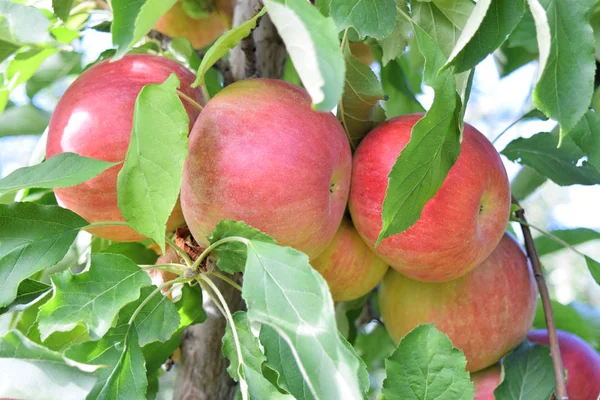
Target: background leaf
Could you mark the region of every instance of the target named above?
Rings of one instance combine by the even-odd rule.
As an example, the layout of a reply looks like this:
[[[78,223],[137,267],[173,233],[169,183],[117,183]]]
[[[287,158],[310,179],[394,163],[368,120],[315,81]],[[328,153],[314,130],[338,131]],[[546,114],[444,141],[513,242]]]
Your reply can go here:
[[[182,181],[183,166],[188,150],[189,117],[176,91],[180,84],[176,76],[172,74],[161,84],[152,84],[144,86],[136,99],[131,137],[125,161],[117,179],[118,205],[124,217],[131,227],[140,233],[153,239],[164,253],[166,224],[178,198]]]
[[[313,106],[317,111],[330,111],[338,104],[343,91],[345,71],[343,55],[339,47],[339,41],[335,24],[331,18],[323,17],[316,8],[304,0],[265,0],[264,3],[271,19],[283,41],[304,86],[312,98]]]
[[[123,56],[133,45],[141,40],[152,28],[161,16],[175,4],[176,0],[141,0],[137,1],[123,0],[112,0],[111,5],[114,17],[111,29],[113,41],[113,45],[117,47],[117,51],[114,57],[117,59]]]
[[[91,265],[88,271],[75,275],[68,271],[51,276],[55,292],[52,299],[41,307],[38,319],[40,332],[43,340],[56,331],[69,331],[79,324],[84,325],[88,328],[91,338],[98,338],[104,335],[110,328],[113,321],[122,307],[139,298],[141,287],[151,285],[151,280],[147,273],[141,269],[132,261],[123,256],[114,254],[93,254],[91,258]]]
[[[409,13],[406,0],[396,0],[396,22],[392,33],[388,36],[379,41],[382,52],[382,65],[385,66],[388,62],[401,56],[407,46],[409,34],[412,28],[411,22],[405,18]]]
[[[95,382],[95,377],[91,374],[96,368],[92,366],[73,362],[59,353],[52,351],[32,342],[17,331],[12,331],[0,339],[0,367],[2,374],[0,381],[0,395],[4,398],[27,398],[39,400],[52,400],[56,399],[77,400],[84,398],[91,390]]]
[[[551,234],[574,246],[589,241],[600,239],[600,233],[592,229],[584,228],[574,228],[576,229],[553,230],[549,232]],[[541,256],[561,250],[565,248],[562,244],[558,243],[554,240],[544,235],[541,235],[535,238],[535,245],[539,256]]]
[[[26,104],[21,106],[15,106],[7,108],[0,116],[0,138],[6,136],[31,135],[37,135],[42,133],[48,125],[51,116],[46,112],[38,108],[31,104]]]
[[[19,283],[33,274],[57,263],[64,257],[79,231],[87,222],[71,211],[55,206],[42,206],[31,203],[13,203],[8,205],[0,205],[0,280],[3,284],[0,294],[0,306],[5,306],[9,304],[15,299]]]
[[[587,157],[587,161],[598,170],[600,170],[600,116],[591,110],[588,110],[583,117],[572,130],[570,136],[580,149],[584,152]]]
[[[52,0],[52,7],[55,15],[59,17],[62,21],[67,21],[72,7],[75,1],[76,0]]]
[[[556,388],[556,384],[549,347],[530,343],[526,341],[504,358],[503,367],[504,378],[501,384],[495,389],[494,394],[496,400],[512,400],[516,398],[535,400],[548,400]]]
[[[432,324],[419,326],[410,332],[402,339],[394,352],[385,362],[387,376],[383,384],[383,394],[385,398],[391,400],[428,399],[453,400],[457,399],[464,400],[472,399],[474,395],[473,386],[466,368],[466,359],[463,352],[453,347],[449,338],[435,328]]]
[[[134,242],[128,242],[126,243],[114,243],[98,252],[102,253],[119,254],[124,256],[141,265],[147,265],[154,264],[158,257],[158,254],[154,251],[144,246],[143,244]]]
[[[352,27],[358,32],[360,39],[369,36],[378,39],[382,39],[390,35],[394,28],[396,20],[396,7],[395,0],[331,0],[330,14],[336,24],[339,31]]]
[[[541,132],[527,139],[519,138],[508,144],[501,153],[511,160],[532,167],[539,173],[562,186],[577,184],[592,185],[600,183],[600,172],[592,165],[583,159],[585,155],[569,136],[564,138],[560,148],[557,147],[559,140],[558,136],[545,132]]]
[[[23,310],[43,297],[51,291],[51,286],[35,280],[29,279],[25,279],[19,284],[16,297],[13,302],[6,307],[0,308],[0,314],[11,311],[19,311]]]

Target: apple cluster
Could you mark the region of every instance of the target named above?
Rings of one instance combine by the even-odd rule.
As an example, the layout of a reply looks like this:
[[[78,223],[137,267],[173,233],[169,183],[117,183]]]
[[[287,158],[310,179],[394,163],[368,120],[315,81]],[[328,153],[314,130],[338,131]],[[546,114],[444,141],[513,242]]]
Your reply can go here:
[[[84,72],[65,92],[51,118],[46,156],[69,152],[108,161],[123,161],[128,148],[135,100],[144,85],[163,82],[172,72],[178,76],[182,93],[205,106],[201,113],[184,101],[190,121],[189,154],[185,162],[180,198],[168,221],[168,231],[186,223],[197,242],[204,247],[217,223],[225,219],[240,220],[272,236],[281,245],[293,247],[307,254],[313,267],[326,279],[335,302],[360,298],[379,285],[379,304],[386,328],[396,343],[418,325],[433,322],[465,355],[470,373],[492,366],[527,336],[536,310],[535,283],[527,258],[519,244],[505,231],[510,214],[510,187],[502,161],[490,142],[475,128],[465,123],[460,154],[436,195],[426,204],[417,222],[404,232],[389,237],[375,245],[382,226],[382,207],[392,166],[410,140],[412,127],[423,117],[419,114],[402,116],[384,122],[368,133],[353,156],[344,129],[333,114],[312,111],[310,95],[303,89],[280,80],[252,79],[229,84],[206,104],[199,90],[190,88],[195,75],[171,59],[149,55],[129,55],[115,62],[103,61]],[[55,190],[58,202],[91,222],[124,220],[117,205],[117,179],[122,163],[80,185]],[[578,363],[567,363],[570,398],[588,400],[582,390],[600,391],[600,362],[595,351],[581,350],[585,343],[564,335],[566,353],[574,346]],[[137,241],[143,238],[128,227],[95,227],[92,233],[103,238],[120,241]],[[500,378],[494,367],[476,379],[478,387],[496,387]],[[544,342],[543,333],[530,333],[530,340]],[[582,367],[585,384],[573,377]],[[431,165],[415,166],[426,170]]]

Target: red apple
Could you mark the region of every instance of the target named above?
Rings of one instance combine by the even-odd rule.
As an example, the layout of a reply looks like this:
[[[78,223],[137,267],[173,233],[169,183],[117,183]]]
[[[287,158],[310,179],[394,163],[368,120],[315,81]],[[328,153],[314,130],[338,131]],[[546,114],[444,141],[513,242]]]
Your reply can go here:
[[[392,338],[397,342],[415,327],[421,324],[434,323],[437,329],[448,335],[455,347],[460,349],[465,353],[468,371],[478,371],[493,364],[524,339],[531,326],[536,310],[536,291],[534,279],[523,250],[511,236],[505,234],[496,248],[484,262],[465,276],[449,282],[424,282],[411,279],[392,269],[386,275],[380,287],[380,306],[385,325]]]
[[[172,38],[182,37],[188,39],[195,49],[200,49],[205,47],[212,43],[224,32],[231,28],[232,18],[232,0],[218,0],[215,5],[214,9],[201,16],[190,15],[185,9],[182,1],[176,2],[158,21],[155,25],[154,29]]]
[[[311,264],[324,278],[327,282],[334,301],[347,301],[359,298],[372,290],[382,279],[389,266],[377,257],[362,240],[349,220],[343,219],[342,223],[334,237],[327,247]]]
[[[331,113],[321,113],[311,110],[311,99],[305,90],[285,82],[271,79],[251,79],[237,82],[224,88],[205,107],[194,126],[190,138],[189,156],[184,167],[181,201],[186,222],[196,240],[202,245],[207,245],[207,239],[218,222],[225,219],[240,220],[272,236],[279,244],[294,247],[314,259],[326,248],[339,227],[347,201],[351,171],[351,153],[348,141],[341,125]]]
[[[474,400],[495,400],[494,391],[500,383],[501,375],[501,366],[497,364],[471,375],[471,380],[473,381],[475,394]]]
[[[425,281],[440,282],[456,279],[470,271],[483,261],[493,250],[501,239],[509,217],[510,207],[510,192],[508,179],[500,157],[489,141],[472,126],[465,124],[460,156],[449,172],[441,188],[433,198],[427,202],[418,221],[408,230],[384,239],[375,250],[376,254],[395,269],[412,278]],[[356,229],[366,242],[373,248],[382,226],[382,206],[388,185],[388,176],[397,158],[410,139],[411,129],[424,114],[415,114],[398,117],[383,123],[370,132],[358,147],[354,157],[350,203],[350,209]]]
[[[564,368],[567,372],[567,391],[569,400],[598,400],[600,393],[600,354],[589,344],[574,334],[563,331],[557,331],[558,339]],[[529,333],[527,337],[532,342],[548,345],[549,341],[547,330],[534,330]]]
[[[47,153],[48,158],[63,152],[72,152],[80,155],[113,162],[124,160],[129,145],[135,101],[141,89],[147,84],[163,82],[172,73],[176,73],[181,83],[181,91],[202,103],[200,91],[189,88],[195,78],[194,74],[176,62],[163,57],[148,55],[129,55],[116,62],[104,61],[92,67],[79,76],[66,91],[60,100],[50,120]],[[77,213],[90,222],[105,221],[124,221],[117,204],[117,177],[122,165],[120,164],[109,169],[93,179],[79,185],[55,190],[59,204]],[[91,229],[91,233],[107,239],[119,241],[137,241],[144,237],[127,227],[103,227]],[[168,228],[173,229],[183,223],[183,218],[178,204],[169,219]],[[190,120],[190,128],[199,112],[184,101]]]

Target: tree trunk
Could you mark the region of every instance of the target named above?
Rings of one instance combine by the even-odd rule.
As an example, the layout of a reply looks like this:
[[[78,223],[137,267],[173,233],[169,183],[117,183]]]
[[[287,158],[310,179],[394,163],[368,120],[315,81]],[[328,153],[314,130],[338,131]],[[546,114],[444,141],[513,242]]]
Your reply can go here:
[[[204,323],[188,327],[185,331],[181,346],[181,357],[174,398],[178,400],[231,400],[234,396],[236,384],[226,371],[229,361],[225,359],[221,351],[222,341],[227,322],[209,298],[205,295],[204,307],[207,313],[207,319]],[[284,45],[269,17],[264,15],[252,35],[253,41],[245,41],[243,50],[241,44],[232,50],[230,59],[232,71],[236,81],[247,78],[246,71],[255,70],[257,76],[276,78],[282,78],[286,54]],[[250,18],[260,9],[261,3],[257,0],[236,0],[233,25],[236,26]],[[222,293],[232,313],[242,308],[243,304],[239,291],[219,279],[213,280]],[[247,65],[246,54],[255,49],[256,65]]]

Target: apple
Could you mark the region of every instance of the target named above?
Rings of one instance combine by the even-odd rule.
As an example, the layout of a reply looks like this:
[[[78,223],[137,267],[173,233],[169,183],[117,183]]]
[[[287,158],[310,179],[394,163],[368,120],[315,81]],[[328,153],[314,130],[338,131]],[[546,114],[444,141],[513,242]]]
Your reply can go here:
[[[471,375],[471,379],[474,385],[474,389],[475,395],[474,400],[495,400],[494,391],[500,383],[501,375],[501,367],[499,363],[484,370],[475,373]]]
[[[202,104],[201,91],[189,88],[195,78],[194,74],[176,62],[163,57],[148,55],[128,55],[115,62],[103,61],[87,70],[76,79],[62,96],[50,120],[46,153],[48,158],[63,152],[72,152],[80,155],[113,162],[124,161],[129,144],[135,102],[140,91],[147,84],[163,82],[172,72],[177,75],[181,83],[181,91]],[[55,190],[56,197],[60,205],[75,212],[90,222],[107,221],[124,221],[123,217],[117,205],[117,176],[123,164],[119,164],[105,171],[96,177],[79,185]],[[137,241],[145,238],[128,227],[99,227],[90,229],[91,233],[106,239],[118,241]],[[185,222],[178,204],[169,219],[168,229],[172,230]],[[184,101],[190,120],[190,127],[198,114],[197,110]]]
[[[597,400],[600,394],[600,354],[589,344],[574,334],[564,331],[557,331],[561,357],[562,355],[563,366],[567,372],[567,391],[569,400]],[[549,344],[548,330],[533,330],[527,336],[528,340],[532,342],[547,345]]]
[[[231,0],[218,0],[211,11],[209,6],[206,12],[201,12],[202,4],[211,1],[209,0],[199,1],[200,5],[196,8],[200,13],[185,7],[187,1],[178,1],[164,14],[160,18],[153,28],[159,32],[172,38],[176,38],[180,37],[189,40],[193,48],[198,49],[204,48],[215,41],[222,33],[231,28],[233,10]]]
[[[463,351],[467,360],[467,369],[472,372],[483,369],[493,364],[523,340],[531,326],[536,310],[536,289],[534,279],[526,257],[522,249],[510,235],[505,234],[496,248],[488,258],[476,268],[466,275],[450,282],[424,282],[411,279],[392,269],[385,276],[380,287],[379,294],[381,313],[386,327],[392,338],[398,342],[409,332],[420,324],[434,323],[437,329],[449,336],[455,347]]]
[[[362,240],[349,220],[344,218],[336,234],[325,250],[315,259],[310,264],[320,273],[327,282],[334,301],[347,301],[356,299],[370,292],[382,279],[388,269],[388,265],[377,257]]]
[[[189,228],[200,245],[208,245],[207,238],[221,219],[240,220],[270,235],[281,245],[293,247],[305,253],[313,260],[326,248],[340,225],[347,201],[352,167],[350,146],[342,126],[331,113],[322,113],[311,110],[311,99],[306,90],[283,81],[271,79],[252,79],[237,82],[224,88],[207,104],[193,127],[190,137],[189,154],[185,164],[181,194],[182,209]]]
[[[382,123],[369,133],[359,146],[354,157],[349,207],[357,231],[378,256],[404,275],[423,281],[440,282],[455,279],[469,272],[489,256],[500,240],[508,221],[510,209],[510,191],[508,179],[500,157],[490,142],[472,126],[465,123],[461,151],[457,161],[451,169],[437,194],[427,202],[418,221],[406,231],[386,238],[375,248],[375,244],[382,225],[382,206],[388,185],[388,176],[397,158],[410,139],[412,127],[424,114],[413,114],[398,117]]]

